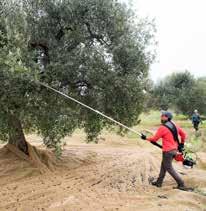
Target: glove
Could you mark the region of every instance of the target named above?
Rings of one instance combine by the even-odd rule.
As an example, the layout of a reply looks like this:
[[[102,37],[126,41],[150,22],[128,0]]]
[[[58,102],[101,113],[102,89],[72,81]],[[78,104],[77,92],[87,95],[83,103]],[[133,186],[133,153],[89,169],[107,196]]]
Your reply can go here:
[[[178,147],[178,150],[179,152],[183,152],[184,150],[184,144],[182,143],[180,143]]]
[[[142,134],[141,135],[141,139],[146,140],[147,139],[146,135]]]

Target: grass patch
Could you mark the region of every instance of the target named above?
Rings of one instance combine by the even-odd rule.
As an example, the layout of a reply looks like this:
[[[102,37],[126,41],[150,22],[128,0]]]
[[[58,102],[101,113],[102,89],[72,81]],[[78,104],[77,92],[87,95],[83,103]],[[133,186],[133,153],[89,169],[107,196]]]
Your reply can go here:
[[[5,142],[1,140],[0,139],[0,144],[4,144]]]
[[[146,126],[156,126],[160,125],[160,117],[161,113],[158,111],[149,111],[149,112],[141,114],[140,117],[140,121],[141,119],[140,125],[145,127]]]
[[[175,114],[175,119],[178,120],[184,121],[189,119],[188,118],[188,117],[182,114],[177,114],[176,116]]]
[[[200,130],[202,131],[194,132],[189,131],[187,132],[188,136],[188,140],[187,140],[185,145],[186,149],[187,150],[192,152],[205,151],[206,151],[206,140],[205,135],[206,135],[204,130]]]
[[[205,191],[201,189],[197,188],[193,191],[196,193],[203,196],[206,196],[206,191]]]

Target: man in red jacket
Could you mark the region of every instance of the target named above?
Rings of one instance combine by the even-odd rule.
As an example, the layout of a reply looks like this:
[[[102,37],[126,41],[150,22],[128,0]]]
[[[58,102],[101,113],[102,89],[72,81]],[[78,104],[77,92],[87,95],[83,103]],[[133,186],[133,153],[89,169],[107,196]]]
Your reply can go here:
[[[166,173],[167,172],[174,178],[177,183],[177,188],[183,190],[185,190],[184,182],[179,175],[175,170],[172,165],[172,161],[176,154],[178,150],[181,152],[184,150],[184,143],[186,138],[186,134],[185,133],[181,128],[177,126],[171,121],[173,116],[172,117],[172,113],[165,111],[166,112],[162,112],[161,118],[161,122],[162,124],[159,128],[154,136],[150,137],[147,138],[143,133],[141,137],[141,138],[145,140],[147,140],[151,142],[155,142],[159,140],[161,137],[162,141],[162,151],[163,151],[161,167],[158,179],[157,180],[152,182],[152,185],[159,187],[161,187]],[[180,142],[178,136],[182,137]]]

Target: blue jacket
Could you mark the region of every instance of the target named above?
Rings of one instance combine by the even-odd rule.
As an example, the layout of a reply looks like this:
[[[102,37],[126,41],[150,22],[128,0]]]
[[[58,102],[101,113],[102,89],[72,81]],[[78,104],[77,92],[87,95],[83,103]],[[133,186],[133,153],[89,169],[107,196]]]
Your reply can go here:
[[[200,123],[201,119],[199,115],[200,114],[193,114],[192,117],[192,122],[195,123]]]

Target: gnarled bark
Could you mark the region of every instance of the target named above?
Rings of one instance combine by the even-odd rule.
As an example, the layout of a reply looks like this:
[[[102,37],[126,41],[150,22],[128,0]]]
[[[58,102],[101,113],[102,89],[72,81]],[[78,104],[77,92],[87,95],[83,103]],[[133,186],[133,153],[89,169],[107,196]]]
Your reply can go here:
[[[11,144],[13,145],[23,152],[28,155],[28,148],[25,137],[22,126],[21,121],[14,115],[10,115],[9,120],[9,126],[11,129],[9,133],[9,144]]]

